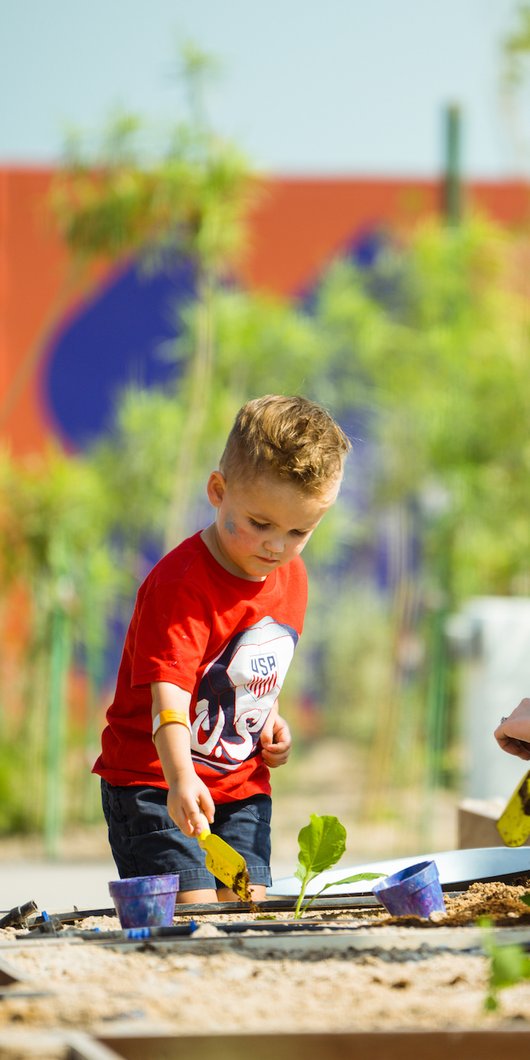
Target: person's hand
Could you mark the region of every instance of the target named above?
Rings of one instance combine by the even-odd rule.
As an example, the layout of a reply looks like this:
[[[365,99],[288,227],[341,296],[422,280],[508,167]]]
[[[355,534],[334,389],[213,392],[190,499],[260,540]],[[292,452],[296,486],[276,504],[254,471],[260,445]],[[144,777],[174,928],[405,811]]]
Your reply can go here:
[[[167,804],[169,814],[183,833],[189,836],[198,835],[203,831],[207,824],[211,824],[214,819],[215,806],[208,788],[192,768],[173,780],[169,786]]]
[[[286,763],[290,753],[292,742],[288,723],[273,709],[261,733],[260,739],[262,750],[262,756],[264,761],[269,768],[276,768]]]
[[[524,760],[530,761],[530,699],[525,697],[508,717],[503,717],[493,733],[499,745],[503,750]]]

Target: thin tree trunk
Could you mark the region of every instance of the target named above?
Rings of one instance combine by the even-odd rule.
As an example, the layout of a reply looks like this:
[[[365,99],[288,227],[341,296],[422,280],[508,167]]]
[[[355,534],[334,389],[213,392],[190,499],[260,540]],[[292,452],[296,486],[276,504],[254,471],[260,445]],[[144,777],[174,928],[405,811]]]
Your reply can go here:
[[[189,401],[182,433],[182,441],[175,473],[173,493],[168,512],[164,544],[166,551],[176,546],[188,529],[189,511],[193,495],[198,451],[204,428],[205,419],[210,403],[213,366],[213,305],[211,277],[203,274],[198,283],[198,315],[197,346],[189,369],[188,380]]]

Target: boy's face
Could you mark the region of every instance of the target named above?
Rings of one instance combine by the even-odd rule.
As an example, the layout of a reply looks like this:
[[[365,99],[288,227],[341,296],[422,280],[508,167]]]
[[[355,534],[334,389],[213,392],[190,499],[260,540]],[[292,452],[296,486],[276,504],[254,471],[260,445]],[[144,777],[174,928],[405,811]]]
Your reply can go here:
[[[262,580],[272,571],[300,554],[323,516],[337,499],[342,477],[338,475],[316,496],[272,475],[261,475],[253,481],[229,483],[220,471],[214,471],[210,476],[207,488],[209,500],[217,510],[215,522],[205,533],[205,541],[222,566],[238,576],[254,580]]]

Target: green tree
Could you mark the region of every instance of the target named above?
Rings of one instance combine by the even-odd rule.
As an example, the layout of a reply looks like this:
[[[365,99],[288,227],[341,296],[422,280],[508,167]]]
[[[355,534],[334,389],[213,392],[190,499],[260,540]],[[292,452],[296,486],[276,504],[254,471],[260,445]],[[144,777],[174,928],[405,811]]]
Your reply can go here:
[[[1,687],[1,720],[4,736],[0,780],[8,795],[2,805],[0,830],[7,831],[16,826],[30,831],[43,828],[49,854],[55,854],[65,817],[66,758],[68,707],[67,683],[74,647],[85,646],[90,694],[87,734],[97,722],[97,677],[103,645],[103,628],[124,577],[113,562],[108,533],[111,505],[104,481],[87,459],[68,456],[52,448],[44,457],[21,466],[3,456],[0,467],[0,591],[8,609],[16,590],[23,593],[27,627],[25,650],[12,680]],[[76,785],[86,795],[87,785]]]
[[[374,789],[394,774],[399,760],[399,733],[408,729],[404,712],[410,708],[410,693],[402,683],[401,651],[410,631],[410,611],[424,615],[422,638],[426,646],[425,679],[416,715],[418,736],[429,756],[423,765],[438,782],[451,722],[451,696],[442,635],[445,616],[471,594],[510,594],[528,591],[530,531],[525,498],[528,480],[529,304],[520,266],[529,250],[526,237],[515,237],[487,220],[474,217],[455,229],[433,222],[421,226],[403,243],[388,239],[373,269],[362,272],[346,262],[334,265],[325,277],[317,301],[316,316],[332,377],[349,380],[344,389],[367,411],[372,439],[376,444],[372,468],[375,477],[367,514],[375,533],[385,513],[406,523],[410,511],[422,542],[423,562],[412,583],[410,569],[395,570],[395,587],[389,603],[391,659],[388,688],[376,708],[377,727],[372,734],[372,775]],[[401,548],[399,536],[395,537],[395,553]]]
[[[516,7],[513,17],[513,25],[503,40],[500,81],[501,99],[503,104],[506,123],[506,127],[510,134],[516,158],[524,172],[527,166],[529,132],[524,123],[524,102],[527,97],[530,68],[530,4],[525,0]]]
[[[379,444],[376,508],[416,497],[425,514],[424,530],[427,548],[432,557],[451,547],[450,582],[453,603],[474,592],[512,593],[527,579],[530,526],[526,519],[524,496],[527,487],[529,455],[527,437],[530,365],[528,357],[529,318],[527,294],[517,275],[528,246],[484,219],[473,219],[455,230],[433,222],[417,229],[406,246],[389,245],[374,270],[365,274],[343,263],[331,269],[322,286],[316,315],[328,346],[328,361],[335,373],[342,357],[344,373],[350,376],[349,394],[356,388],[357,402],[369,409],[373,433]],[[388,291],[382,302],[377,292]]]

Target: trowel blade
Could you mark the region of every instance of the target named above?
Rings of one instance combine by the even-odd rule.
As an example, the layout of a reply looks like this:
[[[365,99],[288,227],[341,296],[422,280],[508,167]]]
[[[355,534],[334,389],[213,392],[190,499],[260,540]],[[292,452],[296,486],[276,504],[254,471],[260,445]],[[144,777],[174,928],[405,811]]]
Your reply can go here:
[[[206,829],[197,837],[200,846],[206,851],[206,867],[219,879],[234,891],[242,901],[248,900],[248,873],[245,859],[233,848],[218,836]]]
[[[515,847],[523,845],[530,835],[530,769],[524,777],[508,801],[505,809],[496,823],[497,830],[506,845]]]

